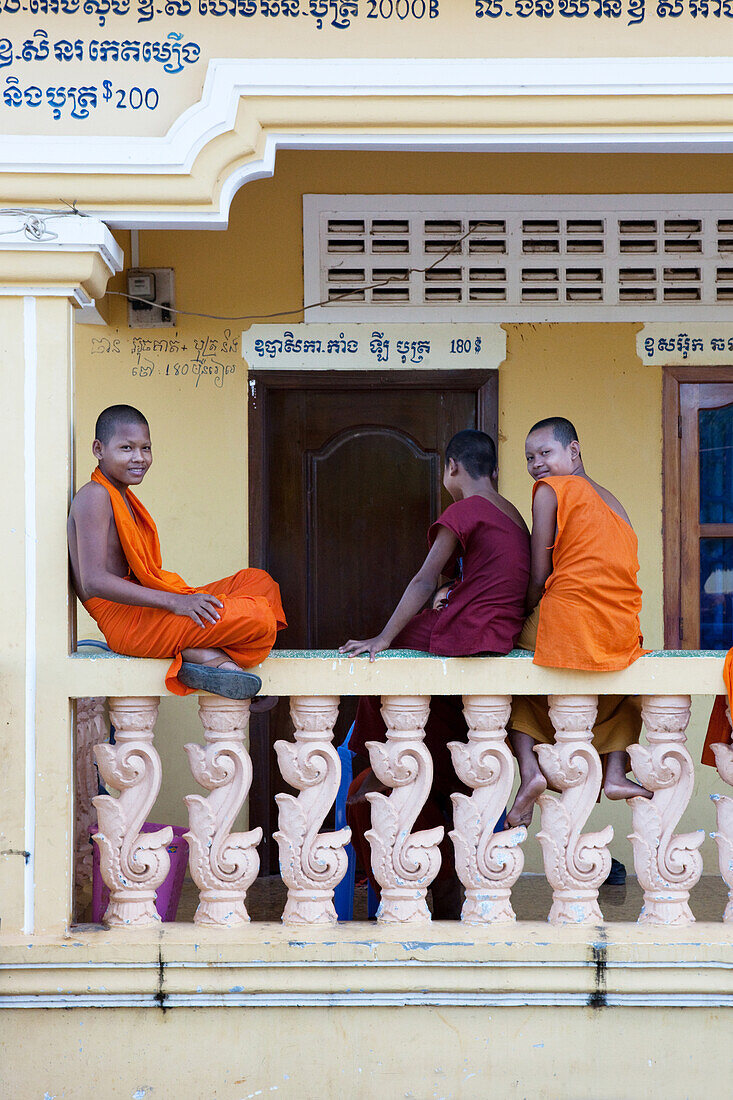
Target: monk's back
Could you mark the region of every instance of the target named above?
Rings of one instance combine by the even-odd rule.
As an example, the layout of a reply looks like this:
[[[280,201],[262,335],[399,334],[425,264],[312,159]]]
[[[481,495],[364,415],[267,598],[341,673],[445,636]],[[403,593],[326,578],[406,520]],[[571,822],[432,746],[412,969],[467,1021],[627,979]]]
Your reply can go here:
[[[636,580],[639,567],[637,538],[629,523],[610,506],[586,478],[574,475],[542,478],[555,492],[557,499],[557,534],[553,550],[553,570],[547,581],[541,604],[536,657],[538,663],[549,666],[594,670],[612,670],[626,667],[641,654],[639,618],[641,607],[641,591]]]

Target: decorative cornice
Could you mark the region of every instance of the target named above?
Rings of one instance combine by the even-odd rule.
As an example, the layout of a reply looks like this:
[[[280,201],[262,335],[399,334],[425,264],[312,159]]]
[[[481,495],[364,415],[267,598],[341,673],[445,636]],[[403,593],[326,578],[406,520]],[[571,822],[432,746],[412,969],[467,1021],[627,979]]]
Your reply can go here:
[[[644,58],[382,59],[210,59],[201,99],[182,114],[164,136],[54,136],[4,135],[0,156],[0,173],[78,176],[83,164],[85,204],[115,227],[224,228],[233,194],[246,182],[272,175],[278,148],[439,151],[490,151],[729,152],[733,146],[733,127],[720,109],[720,98],[733,96],[733,58]],[[471,121],[440,122],[440,112],[415,122],[414,102],[429,98],[434,102],[453,98],[500,100],[584,101],[581,108],[555,112],[543,123],[526,107],[502,120],[481,113]],[[216,139],[235,130],[241,100],[291,100],[299,107],[286,127],[261,119],[254,104],[248,115],[247,136],[239,136],[240,150],[212,150],[212,165],[205,174],[212,194],[181,185],[191,177],[195,160]],[[352,101],[370,98],[412,102],[409,110],[393,110],[389,119],[378,117],[364,125],[363,112],[344,107],[340,118],[324,121],[314,102],[322,99]],[[698,107],[687,118],[663,104],[670,98],[677,104],[694,97]],[[587,105],[610,98],[619,103],[618,112],[595,112]],[[645,101],[635,112],[620,106],[621,99]],[[149,184],[157,176],[169,177],[156,202],[158,187]],[[714,96],[715,110],[706,112],[700,101]],[[179,177],[180,185],[172,190],[170,177]]]

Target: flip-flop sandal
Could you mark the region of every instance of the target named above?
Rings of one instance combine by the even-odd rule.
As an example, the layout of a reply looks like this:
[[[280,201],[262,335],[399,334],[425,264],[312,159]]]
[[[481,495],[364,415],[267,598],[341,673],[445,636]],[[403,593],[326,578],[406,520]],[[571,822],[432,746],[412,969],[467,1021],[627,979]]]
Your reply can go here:
[[[230,670],[188,662],[183,662],[177,677],[182,684],[193,689],[205,691],[228,698],[240,700],[254,698],[262,687],[261,679],[254,674],[241,670]]]

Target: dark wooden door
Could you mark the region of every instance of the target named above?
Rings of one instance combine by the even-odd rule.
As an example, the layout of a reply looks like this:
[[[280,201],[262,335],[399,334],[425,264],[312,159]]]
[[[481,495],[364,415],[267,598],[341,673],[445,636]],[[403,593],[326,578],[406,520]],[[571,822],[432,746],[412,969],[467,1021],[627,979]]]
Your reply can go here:
[[[251,563],[267,569],[279,583],[289,627],[278,636],[278,649],[335,649],[347,639],[377,634],[425,557],[427,528],[450,501],[442,488],[442,456],[449,438],[460,429],[481,426],[495,433],[496,377],[476,372],[396,376],[367,374],[289,376],[284,373],[254,375],[250,405]],[[252,721],[252,747],[255,776],[250,806],[251,824],[262,824],[268,847],[261,850],[263,874],[277,870],[277,851],[270,837],[276,826],[273,796],[282,786],[270,746],[278,738],[292,736],[287,699],[268,715]],[[339,744],[352,721],[357,700],[343,698],[335,740]]]

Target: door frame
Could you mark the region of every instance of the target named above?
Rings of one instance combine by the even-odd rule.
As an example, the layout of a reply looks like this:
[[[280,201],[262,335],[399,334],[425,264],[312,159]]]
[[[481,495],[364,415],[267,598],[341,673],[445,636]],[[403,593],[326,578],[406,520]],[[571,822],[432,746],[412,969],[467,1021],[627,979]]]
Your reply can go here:
[[[433,389],[442,386],[446,391],[473,392],[477,398],[477,427],[491,435],[498,447],[498,412],[499,372],[495,369],[474,369],[470,370],[390,371],[277,371],[255,370],[248,373],[248,458],[249,514],[248,559],[250,566],[268,569],[267,534],[269,526],[267,481],[267,460],[265,431],[268,395],[271,390],[294,389],[325,390],[338,386],[344,388],[381,390],[386,387],[396,388]]]
[[[476,393],[477,426],[490,434],[497,444],[499,379],[497,370],[480,370],[408,371],[250,371],[247,378],[248,408],[249,565],[268,569],[267,534],[269,529],[266,438],[266,418],[269,394],[275,390],[291,389],[326,390],[336,385],[345,388],[379,390],[385,388],[443,389]],[[254,714],[250,721],[250,752],[258,782],[250,789],[249,804],[251,819],[259,823],[266,823],[272,810],[274,755],[271,751],[268,714]],[[271,836],[266,832],[260,847],[261,874],[272,874],[277,872],[277,850]]]
[[[733,383],[733,364],[714,366],[671,366],[663,368],[663,585],[664,641],[665,648],[674,650],[684,648],[689,636],[689,627],[683,630],[682,581],[685,528],[683,522],[683,507],[693,507],[698,493],[694,491],[690,500],[684,491],[681,482],[683,449],[694,446],[696,435],[694,440],[682,431],[684,410],[680,398],[680,386],[686,383],[699,384]]]

